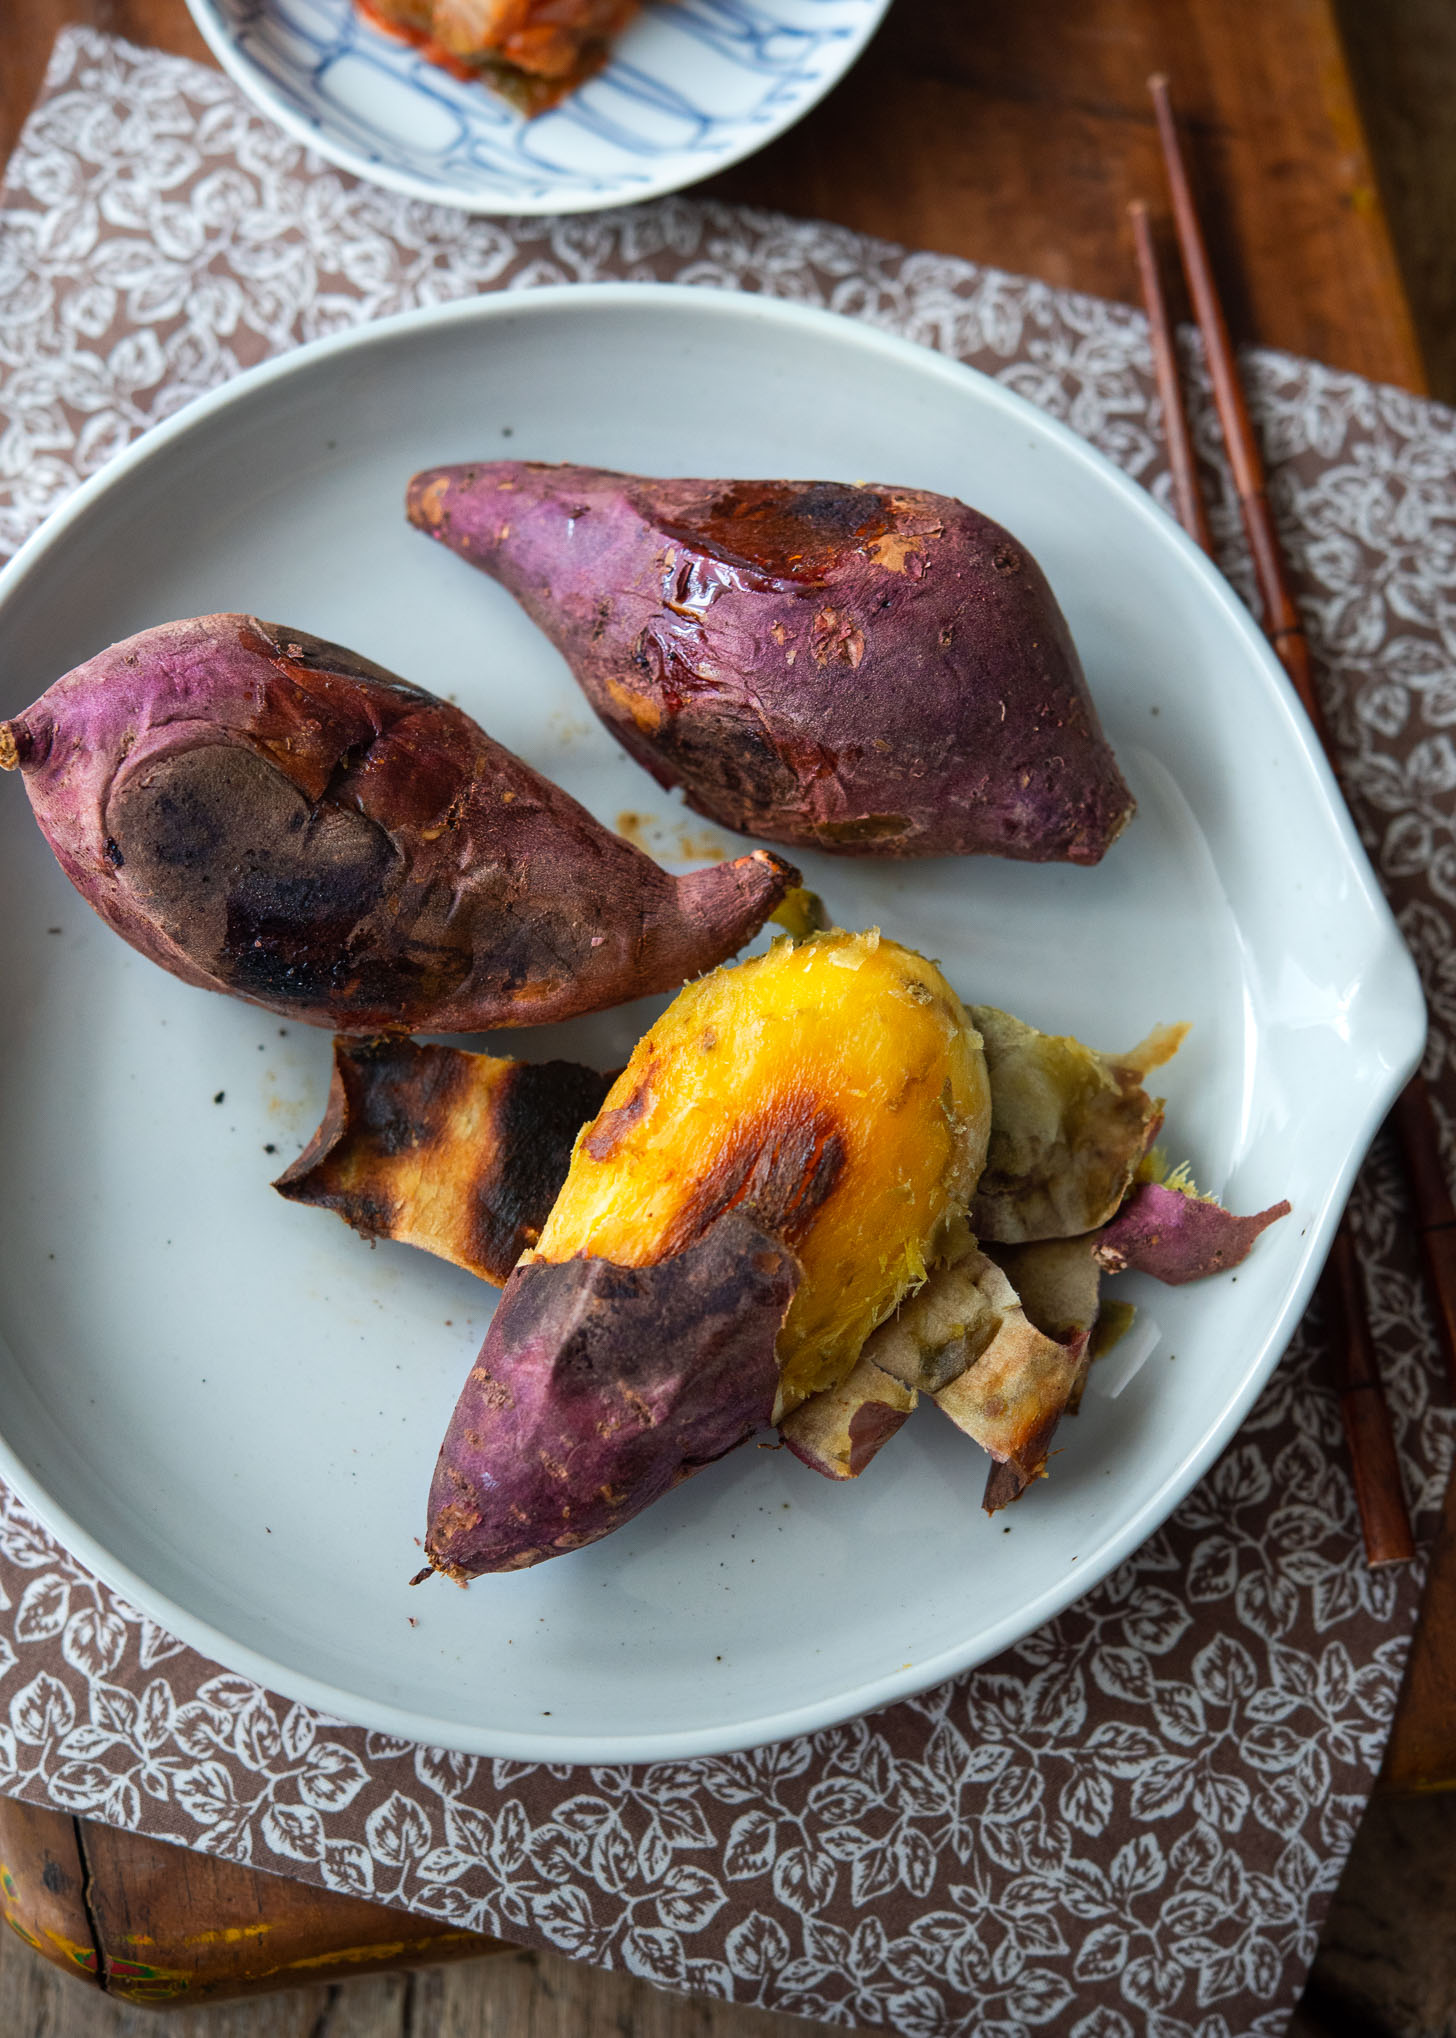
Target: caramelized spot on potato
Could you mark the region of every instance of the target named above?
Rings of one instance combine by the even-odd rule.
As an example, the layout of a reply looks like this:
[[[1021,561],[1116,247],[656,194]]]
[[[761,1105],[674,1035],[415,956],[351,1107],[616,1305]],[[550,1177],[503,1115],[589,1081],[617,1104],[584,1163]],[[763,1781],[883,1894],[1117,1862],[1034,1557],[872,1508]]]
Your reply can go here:
[[[735,482],[702,504],[660,524],[665,534],[731,564],[762,570],[776,578],[813,581],[829,570],[850,550],[889,531],[893,517],[875,491],[829,482],[806,485],[779,481],[757,482]]]
[[[619,1104],[603,1110],[582,1138],[585,1149],[596,1161],[607,1161],[615,1153],[632,1128],[647,1110],[651,1095],[651,1066],[649,1057],[633,1091]]]
[[[591,1133],[578,1142],[567,1181],[543,1231],[536,1257],[558,1262],[583,1254],[625,1266],[648,1266],[681,1251],[727,1209],[741,1208],[791,1242],[805,1273],[779,1338],[782,1410],[843,1379],[868,1334],[924,1276],[965,1207],[983,1161],[989,1125],[989,1094],[979,1040],[959,1000],[934,965],[878,935],[835,932],[815,936],[691,983],[645,1037],[607,1099],[604,1118],[635,1102],[651,1069],[646,1106],[600,1159]]]
[[[450,485],[446,477],[440,476],[421,493],[418,504],[419,514],[430,526],[438,528],[447,520],[448,513],[447,506]]]
[[[742,1208],[769,1233],[797,1246],[839,1179],[845,1163],[845,1147],[832,1114],[815,1108],[813,1101],[802,1097],[782,1100],[779,1111],[762,1114],[749,1111],[710,1160],[694,1191],[673,1220],[666,1251],[681,1251],[727,1210]]]

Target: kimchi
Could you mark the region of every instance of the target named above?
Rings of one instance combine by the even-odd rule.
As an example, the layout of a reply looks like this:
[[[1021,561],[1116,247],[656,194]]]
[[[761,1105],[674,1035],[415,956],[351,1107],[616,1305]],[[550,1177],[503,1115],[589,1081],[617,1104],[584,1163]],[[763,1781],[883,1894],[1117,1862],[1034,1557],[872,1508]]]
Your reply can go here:
[[[551,108],[604,64],[612,39],[637,11],[638,0],[355,0],[362,14],[376,25],[411,42],[428,57],[462,78],[479,80],[501,92],[528,115]]]

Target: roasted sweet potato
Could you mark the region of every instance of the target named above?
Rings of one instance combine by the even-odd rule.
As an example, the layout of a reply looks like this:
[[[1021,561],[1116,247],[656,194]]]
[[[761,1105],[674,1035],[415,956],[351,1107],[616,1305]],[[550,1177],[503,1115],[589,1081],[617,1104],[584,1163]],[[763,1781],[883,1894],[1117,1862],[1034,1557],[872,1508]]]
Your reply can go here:
[[[1007,531],[958,501],[918,490],[827,482],[654,480],[581,467],[491,462],[429,469],[407,491],[410,520],[505,585],[563,653],[594,707],[621,743],[665,785],[682,787],[691,806],[723,825],[782,843],[862,855],[975,854],[1095,864],[1129,819],[1134,805],[1103,734],[1064,620],[1036,560]]]
[[[774,1347],[799,1274],[793,1254],[742,1211],[729,1210],[680,1252],[655,1264],[630,1268],[583,1256],[559,1263],[528,1259],[513,1272],[452,1418],[432,1482],[425,1550],[431,1566],[463,1583],[481,1572],[518,1569],[591,1542],[620,1526],[688,1474],[729,1451],[770,1420],[780,1371]]]
[[[578,1139],[569,1174],[538,1242],[517,1267],[457,1411],[436,1473],[426,1548],[433,1565],[458,1577],[529,1563],[607,1532],[690,1467],[847,1377],[866,1339],[954,1238],[984,1154],[990,1112],[982,1055],[962,1006],[933,965],[876,935],[820,934],[689,985],[638,1046],[595,1121]],[[715,1418],[706,1379],[727,1397]]]
[[[958,999],[933,964],[872,932],[821,934],[690,984],[637,1046],[595,1123],[584,1133],[536,1251],[541,1259],[564,1260],[583,1253],[625,1265],[651,1265],[680,1251],[724,1209],[741,1206],[794,1248],[804,1272],[780,1340],[781,1413],[845,1376],[870,1332],[924,1276],[962,1216],[983,1160],[990,1112],[980,1043]]]
[[[971,1210],[971,1226],[980,1239],[1009,1244],[1079,1235],[1106,1223],[1117,1209],[1162,1121],[1162,1100],[1150,1098],[1141,1087],[1147,1074],[1173,1056],[1187,1030],[1186,1026],[1158,1027],[1141,1045],[1122,1056],[1102,1055],[1073,1038],[1047,1035],[992,1007],[972,1006],[972,1017],[984,1041],[993,1099],[992,1129],[987,1162]]]
[[[300,1157],[273,1184],[287,1200],[332,1210],[370,1241],[386,1237],[426,1249],[500,1287],[525,1249],[535,1243],[565,1178],[576,1134],[598,1111],[614,1078],[570,1062],[529,1063],[396,1039],[359,1042],[340,1037],[334,1042],[334,1067],[325,1119]]]
[[[797,875],[766,851],[674,879],[483,732],[463,711],[331,644],[241,614],[173,622],[117,644],[56,682],[30,710],[0,727],[0,765],[21,769],[39,824],[75,887],[129,943],[187,982],[238,995],[284,1015],[349,1033],[462,1031],[556,1020],[671,987],[732,953],[760,927]]]

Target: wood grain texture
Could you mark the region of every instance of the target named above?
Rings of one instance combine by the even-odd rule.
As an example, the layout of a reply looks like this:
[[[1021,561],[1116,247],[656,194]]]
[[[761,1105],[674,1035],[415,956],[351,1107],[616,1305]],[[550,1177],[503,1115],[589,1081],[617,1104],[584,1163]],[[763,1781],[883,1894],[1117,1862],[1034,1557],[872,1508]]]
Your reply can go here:
[[[86,1901],[85,1874],[76,1821],[68,1815],[0,1798],[0,1913],[15,1936],[64,1973],[99,1988],[101,1982],[99,1952]]]
[[[1433,395],[1456,404],[1456,263],[1452,257],[1452,222],[1456,220],[1456,7],[1448,0],[1334,0],[1358,100]]]
[[[252,2000],[197,2008],[175,2022],[159,2020],[154,2010],[129,2004],[77,1985],[9,1934],[0,1932],[0,2030],[6,2038],[159,2038],[171,2030],[186,2038],[434,2038],[428,2028],[410,2020],[413,1975],[398,1975],[331,1985],[323,1984]]]
[[[1415,389],[1424,375],[1331,14],[1324,0],[1107,0],[1071,7],[1062,0],[1018,0],[1017,6],[968,6],[965,0],[921,0],[896,6],[857,70],[818,110],[773,146],[705,187],[720,194],[793,209],[1113,298],[1136,301],[1139,285],[1125,205],[1138,196],[1161,208],[1163,184],[1146,78],[1160,68],[1172,73],[1214,261],[1236,341],[1258,340]]]
[[[315,1985],[280,1994],[193,2008],[175,2022],[159,2021],[155,2012],[78,1986],[8,1934],[0,1934],[0,2030],[6,2038],[159,2038],[173,2030],[182,2038],[810,2038],[829,2029],[797,2018],[679,1997],[622,1974],[605,1975],[559,1956],[519,1952],[464,1966]],[[846,2026],[835,2026],[836,2038],[854,2038]]]
[[[1456,1797],[1404,1797],[1377,1796],[1370,1806],[1330,1912],[1308,1985],[1288,2038],[1451,2038],[1456,2026]]]
[[[189,2007],[195,2003],[431,1961],[473,1959],[504,1950],[504,1943],[361,1899],[241,1868],[233,1863],[85,1821],[80,1828],[92,1927],[103,1963],[103,1986],[113,1997],[157,2006]]]
[[[815,2038],[832,2028],[799,2018],[676,1995],[621,1973],[605,1974],[558,1956],[523,1952],[480,1969],[443,1969],[416,1975],[413,2003],[414,2024],[405,2038],[729,2038]],[[835,2025],[836,2038],[855,2038],[847,2026]]]

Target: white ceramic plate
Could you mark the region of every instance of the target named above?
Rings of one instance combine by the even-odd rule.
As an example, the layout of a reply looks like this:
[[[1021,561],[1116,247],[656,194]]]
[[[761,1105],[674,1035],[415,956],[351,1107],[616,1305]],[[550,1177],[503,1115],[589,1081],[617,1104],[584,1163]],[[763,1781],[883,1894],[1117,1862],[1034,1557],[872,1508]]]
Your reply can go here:
[[[804,115],[854,63],[885,13],[890,0],[646,0],[645,9],[616,42],[607,68],[550,112],[528,122],[483,85],[461,81],[358,17],[352,0],[187,0],[193,16],[218,60],[244,90],[286,129],[345,169],[413,197],[487,213],[560,214],[643,200],[697,181],[758,150]]]
[[[1089,1587],[1157,1527],[1236,1429],[1301,1314],[1360,1154],[1420,1049],[1424,1015],[1413,969],[1281,674],[1232,592],[1150,499],[1073,435],[985,378],[873,329],[763,297],[607,285],[478,299],[327,340],[243,377],[153,432],[78,493],[0,578],[0,713],[17,713],[58,674],[116,637],[183,614],[243,608],[335,638],[459,701],[610,824],[631,810],[678,868],[711,830],[668,800],[595,724],[558,656],[496,585],[405,527],[401,493],[419,466],[504,453],[663,473],[875,477],[969,496],[1031,543],[1066,609],[1140,815],[1097,870],[952,860],[902,865],[805,857],[805,873],[843,925],[877,924],[942,961],[962,993],[1116,1050],[1167,1018],[1196,1022],[1167,1079],[1169,1144],[1240,1210],[1294,1201],[1239,1274],[1180,1291],[1127,1282],[1154,1327],[1131,1379],[1125,1350],[1101,1366],[1045,1482],[994,1523],[979,1511],[986,1460],[928,1406],[857,1483],[830,1485],[785,1454],[743,1449],[601,1544],[516,1576],[408,1590],[436,1448],[492,1307],[492,1290],[403,1246],[369,1250],[332,1216],[287,1206],[267,1185],[321,1115],[328,1079],[328,1037],[176,982],[129,950],[78,901],[42,844],[17,781],[0,782],[0,1152],[0,1467],[67,1544],[136,1603],[226,1665],[349,1719],[434,1743],[544,1760],[644,1759],[762,1742],[889,1702],[1005,1648]],[[655,1006],[493,1040],[498,1051],[620,1062]]]

